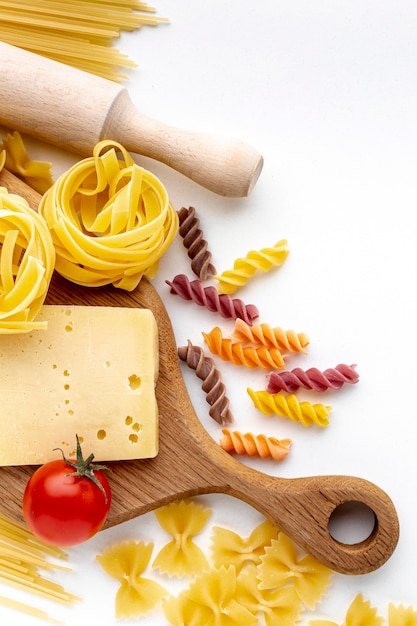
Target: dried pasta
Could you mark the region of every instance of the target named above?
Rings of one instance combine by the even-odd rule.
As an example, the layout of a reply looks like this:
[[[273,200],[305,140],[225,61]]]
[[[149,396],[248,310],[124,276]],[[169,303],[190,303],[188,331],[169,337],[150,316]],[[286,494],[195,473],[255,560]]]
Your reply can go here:
[[[328,417],[332,407],[319,403],[313,404],[307,401],[298,401],[297,397],[293,394],[285,396],[280,393],[272,394],[266,391],[255,391],[250,388],[246,389],[254,404],[263,414],[268,415],[276,414],[282,417],[286,417],[299,422],[305,426],[310,426],[313,424],[323,427],[329,424]]]
[[[56,271],[67,279],[81,285],[94,287],[109,284],[131,292],[139,283],[143,275],[153,278],[157,272],[159,259],[171,244],[178,230],[178,216],[170,202],[165,188],[155,176],[135,163],[127,150],[118,143],[105,140],[96,145],[92,157],[81,160],[59,177],[52,187],[45,193],[40,203],[39,212],[45,219],[51,231],[56,251]]]
[[[378,613],[376,608],[371,605],[370,601],[365,601],[362,594],[357,594],[347,610],[345,620],[343,626],[381,626],[383,623],[383,619]],[[309,620],[309,626],[339,626],[336,622],[325,620]],[[400,619],[400,621],[396,621],[394,616],[394,621],[391,620],[392,615],[391,615],[387,626],[412,626],[412,622],[406,622]]]
[[[280,440],[274,437],[268,437],[262,434],[255,435],[250,432],[243,434],[238,431],[234,431],[227,428],[222,430],[223,435],[220,439],[220,444],[223,449],[230,453],[234,452],[239,455],[258,456],[265,458],[271,457],[274,461],[283,461],[288,455],[290,446],[292,442],[288,438]]]
[[[191,259],[191,269],[200,280],[204,281],[215,274],[216,270],[214,266],[211,262],[212,255],[209,251],[207,242],[203,237],[203,231],[199,228],[200,222],[196,215],[196,211],[194,207],[183,207],[178,211],[179,221],[179,233],[183,239],[183,246],[187,249],[189,258]]]
[[[70,606],[81,599],[65,590],[62,586],[41,574],[41,570],[50,572],[54,570],[71,571],[70,567],[57,563],[67,559],[67,553],[60,548],[44,544],[22,525],[15,522],[0,513],[0,582],[5,585],[11,586],[29,594],[48,599],[57,603]],[[18,602],[0,595],[0,605],[6,606],[17,611],[37,617],[53,623],[58,623],[43,611],[24,602]],[[55,561],[51,561],[48,557],[53,557]]]
[[[306,353],[305,347],[309,344],[309,337],[304,333],[297,333],[292,330],[285,330],[279,327],[273,327],[267,323],[262,323],[250,326],[241,319],[235,320],[235,326],[231,336],[232,339],[239,342],[246,342],[264,345],[268,347],[275,347],[282,351],[287,351],[295,353]]]
[[[64,3],[56,0],[39,0],[35,3],[24,0],[0,4],[0,40],[111,80],[122,81],[127,77],[121,70],[135,67],[136,63],[125,54],[113,46],[114,40],[120,37],[122,31],[133,31],[147,25],[153,26],[169,20],[154,15],[155,9],[138,0],[124,0],[122,4],[116,0],[68,0]]]
[[[417,626],[417,611],[411,606],[405,607],[402,605],[395,606],[393,603],[389,603],[388,610],[388,626]]]
[[[27,332],[34,329],[45,329],[45,322],[37,322],[36,317],[46,297],[55,264],[55,252],[51,236],[45,220],[28,206],[26,201],[19,196],[10,193],[4,188],[0,187],[0,333],[14,333]]]
[[[235,567],[231,565],[227,567],[213,568],[200,574],[195,580],[190,583],[189,587],[181,592],[178,596],[163,600],[163,607],[165,616],[169,623],[175,626],[200,626],[204,624],[214,624],[218,626],[255,626],[258,622],[257,617],[235,599],[237,587],[237,579]]]
[[[257,577],[258,573],[258,568],[254,564],[250,564],[238,575],[236,593],[235,597],[236,601],[248,608],[254,615],[261,614],[265,621],[265,626],[293,626],[300,621],[301,614],[304,608],[295,590],[294,586],[287,585],[273,590],[263,590],[259,589]]]
[[[4,166],[11,172],[21,178],[31,187],[41,194],[45,193],[53,184],[53,180],[51,170],[52,165],[48,162],[31,160],[27,152],[22,137],[16,130],[13,134],[7,134],[0,146],[0,150],[4,151],[3,163],[0,155],[0,171]]]
[[[142,575],[150,560],[153,548],[153,543],[149,543],[129,541],[125,541],[113,546],[96,557],[98,562],[107,574],[121,583],[116,595],[115,610],[117,619],[144,616],[155,608],[168,593],[159,583]]]
[[[233,364],[250,368],[275,369],[280,369],[284,367],[284,357],[282,353],[279,349],[274,347],[268,348],[262,345],[258,346],[245,345],[240,342],[234,342],[232,339],[223,337],[220,327],[215,327],[208,333],[203,332],[202,335],[211,353],[217,355],[223,360],[232,362]]]
[[[313,557],[308,555],[299,558],[294,544],[282,531],[276,539],[272,539],[271,544],[265,548],[265,553],[261,558],[261,562],[258,566],[259,590],[272,590],[291,583],[300,601],[310,609],[314,609],[316,603],[320,601],[330,585],[333,572]]]
[[[279,531],[277,527],[269,520],[265,520],[254,529],[248,537],[242,537],[235,532],[228,529],[217,526],[213,527],[211,539],[211,555],[215,568],[227,563],[234,566],[238,574],[243,567],[250,563],[257,565],[261,563],[261,557],[265,552],[265,547],[271,544],[272,539],[277,539]]]
[[[182,346],[178,348],[178,355],[181,360],[187,363],[189,367],[195,370],[197,376],[203,381],[202,388],[206,395],[206,399],[210,406],[209,415],[217,422],[222,425],[233,423],[234,419],[229,407],[230,402],[226,394],[226,388],[222,381],[220,372],[216,367],[213,359],[205,355],[203,351],[200,347],[194,345],[188,340],[187,346]]]
[[[254,319],[259,318],[259,312],[256,306],[252,304],[245,304],[240,298],[232,298],[227,294],[219,294],[216,288],[212,286],[203,287],[201,280],[196,280],[190,281],[185,274],[179,274],[171,281],[165,281],[170,287],[170,293],[181,297],[186,300],[191,301],[198,305],[206,308],[211,312],[215,312],[219,313],[221,317],[235,319],[240,318],[244,320],[247,324],[251,325]]]
[[[162,507],[155,511],[156,518],[163,529],[174,538],[161,549],[152,563],[152,567],[163,573],[181,578],[186,575],[192,575],[208,568],[208,562],[203,552],[193,540],[194,536],[203,530],[211,514],[210,510],[191,500],[181,500]]]
[[[245,285],[252,276],[258,271],[267,272],[274,268],[283,264],[289,253],[286,240],[282,239],[275,243],[273,247],[249,251],[245,258],[240,258],[236,259],[233,265],[233,269],[224,271],[222,274],[213,276],[219,283],[218,289],[220,293],[232,294],[239,288]]]
[[[346,383],[355,384],[359,381],[359,376],[355,369],[356,365],[337,364],[334,368],[329,368],[323,371],[313,367],[306,370],[299,368],[295,368],[290,371],[274,372],[267,374],[267,381],[266,390],[270,393],[274,394],[282,391],[293,393],[300,388],[319,392],[323,392],[329,389],[334,390],[340,389]]]

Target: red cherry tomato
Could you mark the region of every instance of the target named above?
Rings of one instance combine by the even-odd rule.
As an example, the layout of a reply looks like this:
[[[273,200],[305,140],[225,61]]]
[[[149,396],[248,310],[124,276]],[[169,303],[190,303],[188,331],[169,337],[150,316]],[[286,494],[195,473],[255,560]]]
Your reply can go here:
[[[84,461],[77,437],[77,460],[58,459],[45,464],[36,470],[27,483],[23,498],[23,514],[29,530],[40,539],[49,544],[65,547],[76,545],[86,541],[102,528],[107,517],[111,502],[111,491],[107,478],[102,472],[104,466],[91,463],[93,454]]]

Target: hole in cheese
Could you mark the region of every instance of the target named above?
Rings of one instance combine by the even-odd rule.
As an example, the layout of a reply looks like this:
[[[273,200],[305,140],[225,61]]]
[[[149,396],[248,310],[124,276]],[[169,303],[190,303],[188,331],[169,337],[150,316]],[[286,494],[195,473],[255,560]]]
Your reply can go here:
[[[133,391],[137,390],[140,387],[141,383],[141,379],[138,375],[134,374],[133,374],[128,377],[129,385],[129,386],[132,390]]]

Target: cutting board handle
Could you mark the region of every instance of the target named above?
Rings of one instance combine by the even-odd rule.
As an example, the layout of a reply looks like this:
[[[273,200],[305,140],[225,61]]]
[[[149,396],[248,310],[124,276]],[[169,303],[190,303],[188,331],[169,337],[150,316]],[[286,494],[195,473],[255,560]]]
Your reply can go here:
[[[360,477],[337,475],[306,477],[291,479],[285,479],[262,475],[262,480],[258,475],[246,470],[239,472],[234,467],[234,472],[230,477],[231,481],[229,493],[245,501],[265,515],[307,552],[336,571],[346,574],[363,574],[374,570],[382,565],[392,554],[397,544],[399,536],[399,522],[393,502],[385,492],[374,484]],[[339,514],[339,507],[351,503],[364,505],[374,517],[374,525],[369,535],[359,542],[351,543],[343,543],[332,536],[331,531],[332,519]]]

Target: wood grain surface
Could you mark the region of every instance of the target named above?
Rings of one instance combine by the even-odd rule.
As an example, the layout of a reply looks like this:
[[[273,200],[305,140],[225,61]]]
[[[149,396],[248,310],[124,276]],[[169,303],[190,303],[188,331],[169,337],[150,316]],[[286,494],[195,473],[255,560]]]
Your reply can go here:
[[[241,499],[257,509],[279,527],[302,548],[336,571],[347,574],[361,574],[377,569],[390,557],[396,546],[399,534],[399,523],[393,502],[385,492],[369,481],[353,476],[320,476],[289,479],[273,477],[247,467],[220,447],[204,429],[195,412],[182,376],[172,326],[162,301],[150,282],[144,278],[137,289],[129,293],[110,287],[86,288],[75,285],[55,274],[52,281],[46,302],[50,304],[63,304],[144,307],[152,310],[158,323],[160,348],[160,372],[156,389],[160,418],[160,452],[154,459],[110,463],[112,471],[109,475],[113,496],[113,501],[106,527],[115,525],[178,499],[208,493],[222,493]],[[375,516],[375,526],[369,537],[357,544],[344,544],[334,540],[329,531],[329,519],[339,506],[350,502],[360,502],[370,507]],[[0,467],[0,511],[15,520],[22,521],[21,502],[25,485],[35,467]],[[5,171],[0,175],[0,186],[7,186],[9,190],[24,195],[34,209],[40,197]]]

